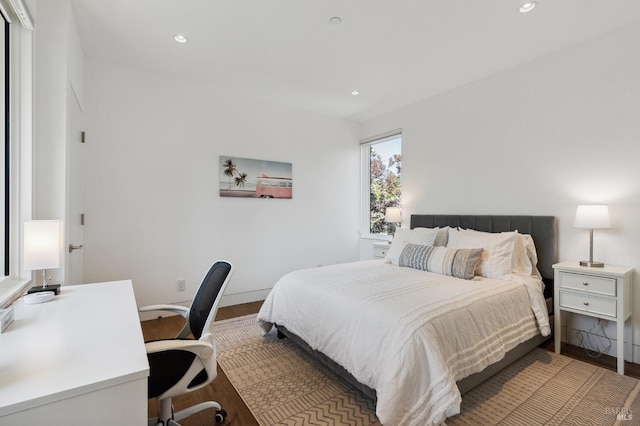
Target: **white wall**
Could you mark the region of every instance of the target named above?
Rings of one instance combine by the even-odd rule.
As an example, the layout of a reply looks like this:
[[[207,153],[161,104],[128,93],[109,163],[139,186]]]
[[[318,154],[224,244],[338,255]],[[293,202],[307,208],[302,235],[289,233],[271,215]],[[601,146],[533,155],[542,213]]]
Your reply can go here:
[[[492,214],[526,214],[555,215],[559,220],[559,260],[580,260],[588,258],[588,231],[572,227],[576,204],[609,203],[613,229],[594,231],[594,257],[607,263],[634,266],[636,289],[640,280],[640,60],[640,25],[634,25],[519,66],[395,112],[363,123],[361,137],[367,137],[390,129],[403,128],[403,216],[407,224],[411,213]],[[636,344],[640,343],[640,291],[635,291],[633,320]],[[610,327],[608,335],[615,336],[614,328]],[[591,328],[593,320],[589,320],[587,330]]]
[[[139,305],[190,300],[211,263],[217,259],[228,259],[237,268],[222,304],[232,304],[262,299],[281,275],[292,270],[324,264],[356,260],[358,256],[359,163],[358,128],[354,123],[228,95],[210,88],[90,60],[86,66],[86,114],[87,140],[85,155],[85,210],[86,214],[84,263],[85,281],[90,282],[132,278]],[[219,155],[287,162],[293,163],[294,193],[292,200],[221,198],[218,193]],[[187,279],[187,292],[177,292],[177,279]]]
[[[35,15],[34,48],[34,151],[34,219],[65,219],[66,205],[66,176],[68,135],[67,122],[68,113],[67,106],[68,96],[71,90],[75,90],[80,103],[82,103],[84,82],[84,57],[80,43],[74,15],[69,0],[38,0],[32,9]],[[63,258],[60,269],[48,271],[53,283],[63,283],[65,274],[65,262]]]

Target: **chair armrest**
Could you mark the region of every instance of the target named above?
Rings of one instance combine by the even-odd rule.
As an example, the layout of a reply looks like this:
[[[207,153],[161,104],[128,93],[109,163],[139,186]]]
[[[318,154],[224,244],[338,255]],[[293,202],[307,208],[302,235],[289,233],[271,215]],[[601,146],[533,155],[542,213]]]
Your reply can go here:
[[[145,347],[148,354],[172,350],[178,350],[190,352],[202,359],[207,359],[214,355],[215,351],[214,346],[209,343],[198,340],[180,340],[171,339],[167,340],[159,340],[145,343]]]
[[[189,308],[177,305],[157,304],[159,305],[150,305],[141,307],[137,310],[140,312],[161,311],[167,311],[179,314],[185,318],[187,318],[189,312]]]

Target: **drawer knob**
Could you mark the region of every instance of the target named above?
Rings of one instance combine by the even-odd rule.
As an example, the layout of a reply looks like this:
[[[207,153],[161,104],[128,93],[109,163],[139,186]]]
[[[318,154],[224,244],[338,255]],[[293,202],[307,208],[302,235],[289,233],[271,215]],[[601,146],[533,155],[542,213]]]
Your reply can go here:
[[[587,302],[583,302],[584,306],[589,306],[589,303]]]
[[[584,287],[585,286],[588,286],[590,284],[587,282],[583,282]]]

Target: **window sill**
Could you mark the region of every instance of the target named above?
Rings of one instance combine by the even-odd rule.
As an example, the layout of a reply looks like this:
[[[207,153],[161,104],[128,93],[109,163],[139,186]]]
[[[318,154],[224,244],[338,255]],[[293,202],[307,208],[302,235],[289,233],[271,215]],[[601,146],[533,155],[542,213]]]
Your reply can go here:
[[[368,234],[366,235],[361,236],[361,240],[384,241],[392,241],[393,236],[389,235],[384,235]]]
[[[14,300],[18,298],[23,291],[31,284],[31,279],[7,278],[0,282],[0,308],[4,308],[11,304]]]

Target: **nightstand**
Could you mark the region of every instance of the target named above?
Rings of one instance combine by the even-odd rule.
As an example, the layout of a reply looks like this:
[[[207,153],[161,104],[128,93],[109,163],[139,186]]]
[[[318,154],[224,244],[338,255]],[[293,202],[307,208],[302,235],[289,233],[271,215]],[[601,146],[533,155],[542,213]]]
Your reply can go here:
[[[624,375],[624,323],[631,316],[632,306],[632,268],[619,266],[589,267],[580,266],[578,262],[563,262],[554,265],[554,340],[555,352],[559,355],[561,347],[561,311],[580,314],[616,322],[617,362],[617,370],[619,374]],[[626,341],[630,349],[631,341],[631,335]]]
[[[373,244],[373,253],[375,258],[385,258],[387,253],[390,246],[391,245],[387,242],[377,242]]]

